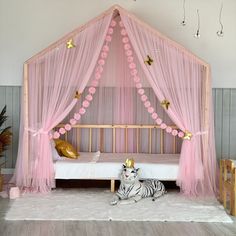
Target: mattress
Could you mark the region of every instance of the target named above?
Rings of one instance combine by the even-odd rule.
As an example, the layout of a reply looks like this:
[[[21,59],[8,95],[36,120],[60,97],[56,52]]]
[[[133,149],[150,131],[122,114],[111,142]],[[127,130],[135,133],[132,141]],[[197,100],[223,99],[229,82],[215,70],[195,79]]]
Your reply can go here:
[[[140,179],[148,179],[153,178],[161,180],[175,180],[177,179],[179,163],[179,154],[165,154],[125,153],[98,153],[80,153],[80,157],[76,160],[63,158],[54,162],[55,176],[56,179],[119,179],[119,175],[122,169],[122,165],[127,158],[133,158],[135,162],[135,167],[140,169]]]

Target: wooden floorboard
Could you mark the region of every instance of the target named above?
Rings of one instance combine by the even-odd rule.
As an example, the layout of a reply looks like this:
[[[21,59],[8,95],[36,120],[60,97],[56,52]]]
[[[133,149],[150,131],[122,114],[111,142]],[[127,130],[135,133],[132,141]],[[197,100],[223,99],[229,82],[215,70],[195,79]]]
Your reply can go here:
[[[11,206],[12,201],[5,199],[0,199],[0,236],[160,236],[216,236],[236,236],[236,218],[233,217],[234,223],[207,223],[185,222],[131,222],[123,221],[125,222],[117,221],[8,221],[4,220],[5,213]],[[124,214],[128,214],[128,212],[124,212]]]

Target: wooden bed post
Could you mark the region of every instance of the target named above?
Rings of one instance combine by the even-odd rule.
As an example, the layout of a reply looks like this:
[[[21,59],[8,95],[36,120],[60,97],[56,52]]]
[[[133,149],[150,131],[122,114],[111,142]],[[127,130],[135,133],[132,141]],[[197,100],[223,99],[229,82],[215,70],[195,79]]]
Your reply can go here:
[[[114,193],[115,191],[115,180],[113,178],[111,181],[111,192]]]
[[[23,153],[25,161],[24,163],[26,164],[27,170],[28,172],[29,168],[28,170],[29,151],[29,135],[28,131],[29,119],[29,115],[28,111],[29,109],[28,98],[29,94],[28,93],[28,64],[26,63],[24,63],[23,70],[23,76],[24,88],[23,94],[24,104],[24,129],[26,129],[22,132],[26,132],[25,135],[24,146],[25,144],[25,152]]]

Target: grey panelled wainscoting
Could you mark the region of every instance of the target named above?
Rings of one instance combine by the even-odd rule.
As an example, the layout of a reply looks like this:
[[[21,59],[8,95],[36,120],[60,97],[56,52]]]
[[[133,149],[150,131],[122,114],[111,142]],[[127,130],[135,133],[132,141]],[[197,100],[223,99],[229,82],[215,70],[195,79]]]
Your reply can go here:
[[[214,114],[215,124],[216,150],[218,159],[223,158],[229,158],[236,159],[236,89],[224,89],[218,88],[213,90],[213,99],[215,115]],[[13,140],[12,144],[5,154],[6,158],[6,164],[2,167],[9,168],[14,168],[16,160],[18,144],[18,139],[20,116],[20,110],[21,86],[0,86],[0,108],[1,110],[6,103],[7,107],[7,111],[8,119],[5,125],[12,126],[13,136]],[[1,163],[5,157],[0,159],[0,165]]]
[[[15,165],[17,155],[18,145],[19,130],[20,116],[20,108],[21,87],[19,86],[0,86],[0,111],[5,106],[3,105],[7,105],[7,113],[6,113],[8,117],[7,121],[4,123],[4,127],[10,126],[13,128],[11,128],[13,135],[12,143],[8,150],[4,153],[4,155],[0,160],[0,164],[5,161],[7,162],[1,167],[9,168],[13,168]]]

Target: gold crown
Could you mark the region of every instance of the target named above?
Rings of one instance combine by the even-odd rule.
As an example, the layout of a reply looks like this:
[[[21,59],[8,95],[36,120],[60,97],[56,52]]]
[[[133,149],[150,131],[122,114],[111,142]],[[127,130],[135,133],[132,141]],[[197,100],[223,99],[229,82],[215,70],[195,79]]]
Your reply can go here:
[[[125,164],[127,168],[134,168],[134,160],[132,159],[126,159]]]

